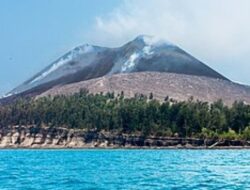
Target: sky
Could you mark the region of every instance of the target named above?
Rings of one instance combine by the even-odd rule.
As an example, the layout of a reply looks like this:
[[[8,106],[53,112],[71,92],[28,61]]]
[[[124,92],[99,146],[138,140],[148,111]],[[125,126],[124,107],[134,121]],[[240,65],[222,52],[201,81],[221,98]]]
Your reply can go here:
[[[4,94],[31,77],[62,55],[76,46],[87,43],[101,46],[114,47],[120,46],[140,34],[146,34],[166,39],[179,46],[203,62],[224,75],[233,81],[250,85],[250,13],[249,9],[250,5],[250,0],[145,0],[35,0],[0,0],[0,95]]]

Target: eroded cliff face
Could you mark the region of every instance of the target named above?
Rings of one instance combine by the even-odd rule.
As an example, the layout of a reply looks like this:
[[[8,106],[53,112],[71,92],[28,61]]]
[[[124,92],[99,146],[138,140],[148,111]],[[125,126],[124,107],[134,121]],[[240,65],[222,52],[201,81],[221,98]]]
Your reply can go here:
[[[11,127],[0,127],[0,148],[197,148],[236,147],[246,147],[246,148],[250,146],[250,142],[244,141],[225,141],[217,142],[216,140],[198,139],[190,139],[192,138],[185,139],[181,138],[159,137],[144,137],[125,134],[121,134],[106,132],[96,132],[81,130],[77,130],[61,128],[41,128],[33,126],[15,126]]]
[[[53,148],[74,147],[84,147],[85,143],[84,142],[84,136],[82,135],[86,134],[82,131],[70,130],[62,128],[41,128],[33,126],[25,127],[27,126],[16,126],[12,127],[0,128],[0,147],[4,148],[9,147],[13,147],[13,148],[17,147],[30,148]]]

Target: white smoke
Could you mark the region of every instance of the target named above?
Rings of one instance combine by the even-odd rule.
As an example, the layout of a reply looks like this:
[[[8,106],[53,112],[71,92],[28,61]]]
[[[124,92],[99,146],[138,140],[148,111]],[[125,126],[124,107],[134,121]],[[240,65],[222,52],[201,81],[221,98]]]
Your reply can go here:
[[[188,0],[124,0],[119,7],[115,8],[112,12],[107,15],[101,16],[96,18],[96,22],[91,31],[90,38],[97,44],[108,46],[119,46],[127,41],[132,39],[139,34],[147,34],[163,38],[176,44],[186,50],[199,59],[228,77],[233,80],[245,83],[250,83],[249,73],[250,69],[250,56],[249,52],[250,46],[250,13],[249,9],[250,5],[250,0]]]

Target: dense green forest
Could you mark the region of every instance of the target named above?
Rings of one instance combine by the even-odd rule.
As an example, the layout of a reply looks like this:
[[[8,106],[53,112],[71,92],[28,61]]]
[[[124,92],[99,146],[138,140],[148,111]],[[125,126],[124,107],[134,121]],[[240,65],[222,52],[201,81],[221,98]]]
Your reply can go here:
[[[145,135],[185,137],[211,138],[234,139],[250,139],[250,106],[246,105],[242,102],[236,102],[230,107],[225,106],[222,101],[218,101],[212,104],[196,101],[191,98],[187,101],[183,102],[177,102],[166,97],[164,102],[159,102],[153,98],[152,92],[148,98],[143,95],[137,95],[133,98],[125,98],[122,91],[117,97],[112,93],[93,95],[82,89],[82,91],[71,96],[67,96],[45,97],[34,100],[20,99],[8,105],[0,106],[0,126],[3,127],[17,125],[34,125],[40,127],[44,126],[51,127],[61,127],[94,130],[118,131],[118,132],[134,134]]]

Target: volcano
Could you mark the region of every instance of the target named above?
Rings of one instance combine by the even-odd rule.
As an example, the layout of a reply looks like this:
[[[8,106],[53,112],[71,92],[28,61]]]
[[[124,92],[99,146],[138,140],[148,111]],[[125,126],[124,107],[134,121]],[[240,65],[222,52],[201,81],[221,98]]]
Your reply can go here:
[[[11,91],[8,95],[18,94],[27,92],[32,93],[45,91],[55,86],[73,83],[110,75],[122,73],[147,72],[162,72],[183,74],[199,76],[228,80],[227,78],[215,71],[174,44],[167,41],[158,39],[152,36],[140,35],[133,40],[122,46],[117,48],[111,48],[95,46],[87,44],[77,47],[67,53],[55,61],[47,67]]]

